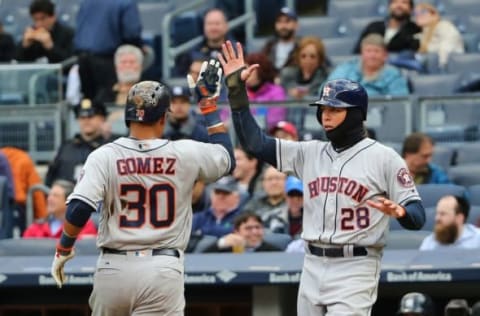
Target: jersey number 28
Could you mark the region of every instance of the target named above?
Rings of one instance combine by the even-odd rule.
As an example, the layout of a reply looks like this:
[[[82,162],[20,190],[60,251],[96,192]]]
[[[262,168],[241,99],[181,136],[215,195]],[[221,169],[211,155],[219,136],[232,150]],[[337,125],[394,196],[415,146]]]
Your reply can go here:
[[[341,230],[353,230],[357,228],[363,229],[368,227],[370,223],[369,210],[367,207],[360,207],[356,209],[348,208],[341,208]]]
[[[133,211],[137,212],[136,217],[132,219],[132,216],[123,215],[120,216],[120,227],[131,228],[140,228],[148,221],[153,228],[164,228],[170,226],[174,220],[175,214],[174,204],[175,192],[174,188],[169,183],[162,183],[160,184],[156,184],[149,188],[149,189],[139,184],[122,184],[120,187],[120,196],[125,197],[132,194],[136,196],[136,200],[128,202],[127,207],[129,211],[129,215],[131,215]],[[161,204],[165,209],[161,209],[159,201],[165,201]],[[163,196],[163,199],[159,198],[159,196]]]

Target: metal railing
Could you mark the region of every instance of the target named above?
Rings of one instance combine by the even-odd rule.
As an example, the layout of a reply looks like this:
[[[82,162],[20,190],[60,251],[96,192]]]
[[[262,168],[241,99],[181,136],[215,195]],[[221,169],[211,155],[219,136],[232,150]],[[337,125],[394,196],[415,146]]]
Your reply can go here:
[[[171,37],[170,39],[172,20],[174,18],[182,13],[199,7],[206,4],[207,0],[195,0],[197,1],[192,1],[187,4],[176,9],[165,16],[162,25],[163,32],[162,39],[162,63],[163,79],[168,80],[171,76],[171,69],[174,64],[175,58],[179,55],[190,50],[202,42],[203,38],[203,34],[175,47],[171,47]],[[242,25],[245,25],[245,34],[247,43],[253,38],[254,34],[255,18],[253,0],[245,0],[245,13],[229,22],[229,28],[233,29]]]
[[[38,184],[30,187],[27,194],[26,207],[26,214],[25,218],[26,222],[26,226],[24,227],[28,227],[33,223],[34,219],[34,194],[36,191],[40,191],[44,193],[46,195],[48,195],[50,191],[49,187],[43,184]]]

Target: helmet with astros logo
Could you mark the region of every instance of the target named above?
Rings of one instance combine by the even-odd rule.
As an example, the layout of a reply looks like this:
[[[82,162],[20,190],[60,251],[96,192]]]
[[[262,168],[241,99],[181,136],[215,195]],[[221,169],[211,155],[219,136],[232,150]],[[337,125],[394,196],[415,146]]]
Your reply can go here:
[[[143,81],[133,85],[129,91],[125,108],[125,120],[127,127],[131,121],[138,122],[152,123],[157,121],[163,117],[170,105],[170,94],[169,89],[165,84],[154,81]]]
[[[319,106],[323,105],[333,107],[347,108],[356,107],[360,108],[363,115],[363,119],[366,120],[368,105],[368,96],[366,91],[362,85],[354,81],[346,79],[334,79],[326,82],[322,88],[320,98],[318,101],[310,104],[312,106]]]

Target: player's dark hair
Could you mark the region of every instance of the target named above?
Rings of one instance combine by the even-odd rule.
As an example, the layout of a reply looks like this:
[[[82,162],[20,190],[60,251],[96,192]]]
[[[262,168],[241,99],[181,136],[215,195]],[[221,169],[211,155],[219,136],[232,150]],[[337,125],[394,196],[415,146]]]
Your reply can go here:
[[[418,132],[415,132],[406,137],[403,143],[402,149],[401,154],[402,152],[402,157],[405,157],[405,154],[410,153],[417,153],[420,149],[421,145],[426,141],[430,142],[434,146],[434,142],[432,138],[426,134]]]
[[[60,179],[53,181],[52,187],[57,185],[61,187],[64,190],[65,194],[65,198],[66,198],[73,192],[74,188],[74,183],[70,181],[61,179]]]
[[[234,223],[234,229],[237,230],[238,230],[241,225],[246,222],[250,219],[252,218],[262,225],[263,227],[263,222],[260,216],[252,211],[245,211],[243,212],[242,212],[234,218],[233,225]]]
[[[31,16],[37,13],[44,13],[48,15],[49,16],[53,16],[55,12],[55,4],[53,3],[49,0],[35,0],[30,4],[29,11],[29,12]]]
[[[453,196],[456,200],[455,213],[458,214],[463,214],[464,216],[464,223],[465,223],[468,217],[470,209],[470,205],[469,200],[462,196]]]

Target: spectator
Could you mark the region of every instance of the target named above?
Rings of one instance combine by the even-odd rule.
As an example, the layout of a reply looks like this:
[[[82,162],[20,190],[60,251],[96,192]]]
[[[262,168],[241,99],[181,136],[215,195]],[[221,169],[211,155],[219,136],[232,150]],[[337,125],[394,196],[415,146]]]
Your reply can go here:
[[[107,113],[105,106],[101,103],[93,102],[88,99],[84,99],[75,109],[75,115],[79,126],[80,132],[71,139],[63,143],[59,149],[54,160],[50,165],[47,172],[45,184],[50,187],[56,179],[64,179],[75,183],[86,159],[91,152],[102,145],[110,141],[112,139],[105,139],[102,134],[102,129]]]
[[[298,45],[299,39],[296,35],[298,29],[297,14],[291,9],[287,7],[283,7],[277,14],[275,22],[275,37],[268,40],[262,50],[263,53],[269,58],[278,73],[284,67],[293,65],[294,61],[293,54],[297,45]]]
[[[359,59],[355,59],[341,64],[335,68],[328,78],[328,80],[344,78],[359,82],[364,86],[367,91],[369,97],[380,95],[408,95],[409,92],[407,80],[396,67],[387,64],[388,54],[385,46],[383,37],[377,34],[370,34],[361,40],[361,53]]]
[[[14,180],[15,209],[18,211],[19,216],[18,221],[18,225],[21,231],[25,230],[26,216],[26,203],[29,190],[32,186],[43,183],[37,171],[34,163],[28,154],[28,153],[23,150],[13,147],[3,147],[0,151],[6,156],[9,162]],[[44,192],[36,191],[33,196],[34,217],[37,219],[45,217],[47,212]]]
[[[247,65],[259,64],[258,68],[254,70],[246,82],[247,94],[249,99],[252,103],[261,102],[282,101],[286,101],[286,94],[283,87],[274,83],[275,71],[272,64],[265,54],[259,53],[253,53],[246,56],[245,61]],[[265,107],[258,107],[251,110],[257,113],[263,111],[265,112],[267,128],[270,128],[277,122],[286,118],[287,110],[285,107],[271,106]]]
[[[203,211],[193,214],[192,233],[195,235],[211,235],[219,238],[232,232],[233,228],[233,219],[242,211],[239,209],[240,199],[240,194],[238,190],[238,186],[236,181],[232,176],[227,176],[220,179],[213,184],[213,188],[210,196],[211,204],[209,208]]]
[[[3,25],[0,21],[0,62],[3,63],[8,63],[12,61],[14,59],[15,55],[15,43],[13,37],[9,34],[4,31]]]
[[[65,221],[65,217],[67,206],[66,201],[68,196],[73,192],[74,184],[71,182],[64,180],[56,180],[53,184],[48,195],[47,202],[47,216],[44,218],[37,221],[29,226],[25,231],[22,238],[60,238],[63,230],[63,225]],[[90,218],[80,233],[78,237],[83,238],[89,236],[96,236],[97,230],[93,221]]]
[[[306,243],[304,239],[303,238],[300,238],[292,240],[289,244],[288,244],[286,249],[285,252],[290,253],[305,253],[305,247]]]
[[[212,8],[205,13],[203,21],[204,21],[203,27],[204,39],[197,47],[193,48],[190,52],[180,55],[175,62],[176,68],[176,74],[179,76],[183,76],[187,74],[190,66],[195,59],[207,60],[211,57],[216,58],[216,55],[221,52],[221,45],[227,40],[233,40],[228,36],[229,29],[228,20],[226,14],[220,9],[216,8]]]
[[[73,55],[73,43],[74,31],[69,27],[58,22],[55,13],[55,4],[48,0],[34,0],[30,5],[29,9],[30,15],[33,21],[33,25],[26,27],[22,40],[17,49],[16,58],[19,61],[32,62],[45,57],[49,63],[59,63]]]
[[[277,251],[282,250],[264,241],[264,227],[260,216],[251,212],[242,212],[233,220],[234,228],[233,232],[222,237],[214,244],[206,249],[205,252],[231,252],[235,253],[254,252]]]
[[[420,246],[420,250],[434,250],[442,248],[460,248],[465,249],[476,248],[480,248],[480,230],[471,224],[466,223],[469,214],[470,204],[466,198],[456,196],[448,195],[443,197],[438,201],[436,211],[434,233],[426,237]]]
[[[280,121],[276,123],[276,124],[272,129],[271,127],[270,133],[273,137],[288,140],[294,141],[298,141],[298,133],[296,128],[295,125],[289,122],[285,121]]]
[[[399,52],[407,50],[412,51],[417,51],[419,47],[419,42],[415,35],[421,31],[420,27],[411,21],[411,16],[414,6],[414,0],[389,0],[389,17],[385,20],[375,21],[369,24],[362,32],[360,37],[357,42],[354,49],[354,53],[359,54],[361,47],[361,42],[363,38],[372,33],[381,35],[384,39],[387,51],[392,52]]]
[[[323,42],[318,38],[314,36],[306,36],[299,41],[299,43],[294,52],[294,59],[295,65],[286,67],[281,70],[280,77],[280,81],[282,85],[287,91],[289,96],[294,99],[301,99],[308,96],[318,96],[318,90],[327,77],[326,58],[325,50]]]
[[[171,90],[171,94],[170,109],[168,114],[164,131],[163,138],[172,140],[185,139],[191,139],[203,142],[208,142],[208,133],[205,126],[194,113],[191,108],[190,97],[190,92],[187,87],[179,86],[174,86]]]
[[[402,150],[402,156],[406,162],[412,177],[413,177],[416,184],[446,184],[451,183],[446,173],[438,166],[431,163],[434,150],[434,142],[432,138],[425,134],[419,132],[415,132],[406,137],[403,143]]]
[[[262,172],[263,168],[263,164],[258,160],[244,150],[240,147],[236,147],[234,150],[234,154],[236,162],[236,166],[234,170],[232,175],[236,180],[239,187],[239,191],[248,194],[248,199],[252,197],[256,193],[262,192],[263,191],[260,179]]]
[[[448,303],[445,308],[445,316],[470,316],[470,309],[468,305],[468,302],[464,299],[453,299],[448,302]]]
[[[294,239],[299,238],[302,231],[303,207],[303,183],[297,178],[290,175],[287,179],[285,186],[286,198],[286,206],[283,208],[278,208],[266,213],[262,217],[265,227],[274,233],[281,233],[288,234]]]
[[[114,63],[117,82],[111,87],[100,90],[96,97],[96,100],[106,103],[114,103],[117,105],[125,105],[126,103],[128,92],[132,86],[140,81],[142,75],[144,56],[141,49],[136,46],[125,44],[117,48],[114,55]]]
[[[404,295],[401,299],[398,310],[397,315],[402,316],[435,316],[435,307],[433,301],[429,295],[423,293],[415,292],[411,292]]]
[[[449,53],[465,53],[464,45],[462,37],[460,33],[453,23],[445,19],[442,19],[437,9],[432,5],[428,3],[419,3],[415,9],[415,18],[416,24],[422,28],[419,51],[421,53],[438,53],[439,59],[439,66],[443,68],[446,66],[448,59]]]
[[[4,176],[7,178],[8,190],[8,196],[11,203],[13,203],[15,199],[15,193],[14,179],[11,167],[8,159],[4,153],[0,152],[0,176]]]
[[[253,196],[245,205],[243,209],[246,211],[252,211],[258,214],[262,217],[266,214],[272,212],[276,209],[285,207],[286,205],[285,183],[286,179],[286,175],[272,166],[268,166],[264,172],[262,181],[263,193]]]
[[[117,80],[115,72],[114,61],[114,54],[117,48],[123,44],[130,44],[138,47],[142,47],[141,33],[142,29],[139,13],[136,0],[81,0],[80,7],[77,15],[76,24],[76,30],[74,40],[75,49],[79,57],[79,73],[83,98],[94,99],[102,89],[111,89]]]

